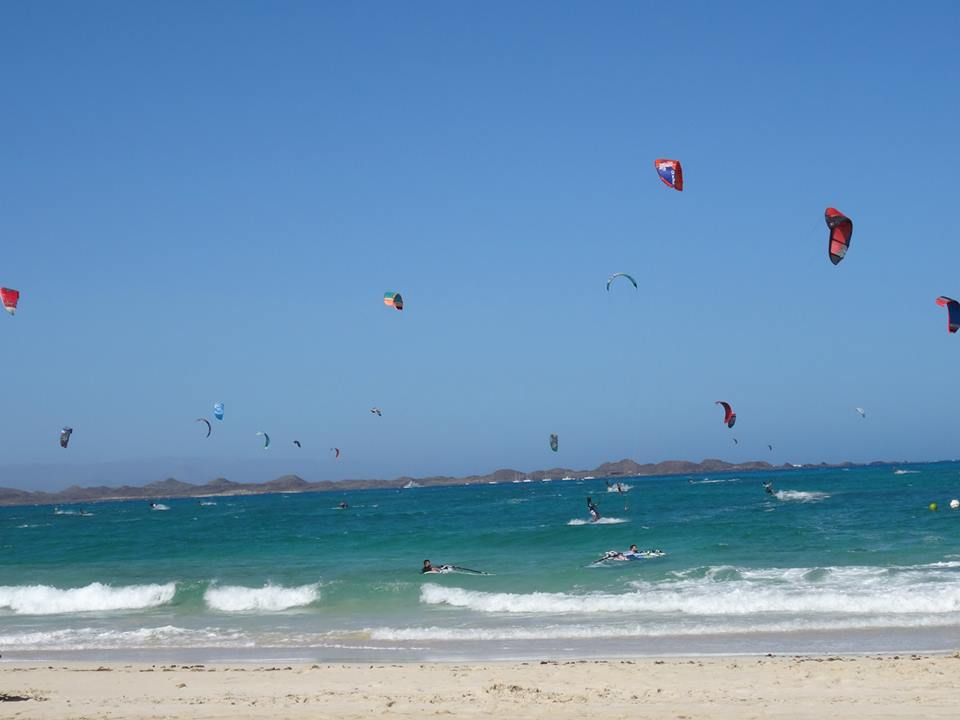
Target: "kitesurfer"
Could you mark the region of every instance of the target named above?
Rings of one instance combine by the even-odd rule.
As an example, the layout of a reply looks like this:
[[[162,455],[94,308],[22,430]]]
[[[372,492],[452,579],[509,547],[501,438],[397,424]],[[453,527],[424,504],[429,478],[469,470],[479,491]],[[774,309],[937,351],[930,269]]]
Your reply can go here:
[[[763,487],[766,493],[773,496],[774,492],[773,487],[771,482],[768,481],[763,483]]]
[[[348,509],[349,507],[348,503],[345,501],[341,501],[338,505],[338,509]]]
[[[636,544],[631,544],[628,551],[608,551],[600,558],[599,562],[608,561],[627,561],[645,558],[660,557],[666,553],[659,549],[646,550],[641,552]]]
[[[421,570],[421,574],[432,573],[440,573],[451,568],[449,565],[443,565],[434,567],[429,559],[425,559],[423,562],[423,567]]]
[[[592,498],[588,496],[586,500],[587,502],[587,506],[591,516],[591,521],[594,522],[598,521],[602,517],[598,509],[592,500]]]
[[[620,560],[626,561],[640,556],[637,544],[631,544],[629,550],[625,552],[615,551],[609,552],[607,559]]]

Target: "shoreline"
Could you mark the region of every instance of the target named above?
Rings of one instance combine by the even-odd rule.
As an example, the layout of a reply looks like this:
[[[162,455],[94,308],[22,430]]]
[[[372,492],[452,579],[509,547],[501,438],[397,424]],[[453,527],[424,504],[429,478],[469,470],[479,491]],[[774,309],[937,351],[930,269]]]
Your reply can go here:
[[[411,635],[410,627],[380,634],[372,630],[317,633],[310,637],[287,626],[287,640],[279,643],[268,636],[223,634],[222,644],[184,641],[175,627],[165,626],[158,629],[169,632],[170,642],[151,642],[152,630],[125,646],[108,627],[103,641],[87,636],[80,630],[51,630],[56,638],[47,642],[34,632],[18,635],[0,635],[0,664],[97,662],[120,663],[204,663],[223,664],[290,663],[475,663],[531,662],[546,658],[558,660],[627,660],[638,661],[688,658],[830,656],[861,657],[920,654],[934,656],[946,655],[960,650],[960,625],[941,624],[929,627],[824,628],[790,632],[766,631],[649,635],[603,635],[603,628],[590,626],[597,636],[568,635],[537,637],[524,634],[513,638],[508,630],[481,639],[465,638],[440,626],[422,626]],[[126,630],[136,636],[145,630]]]
[[[694,657],[633,660],[543,660],[527,662],[334,663],[162,664],[89,662],[56,664],[0,663],[0,698],[13,717],[52,720],[62,718],[248,718],[268,716],[290,718],[361,718],[375,713],[387,717],[481,717],[580,718],[588,713],[605,717],[671,717],[729,719],[755,717],[823,718],[955,718],[960,689],[952,680],[960,666],[960,653],[946,654]]]

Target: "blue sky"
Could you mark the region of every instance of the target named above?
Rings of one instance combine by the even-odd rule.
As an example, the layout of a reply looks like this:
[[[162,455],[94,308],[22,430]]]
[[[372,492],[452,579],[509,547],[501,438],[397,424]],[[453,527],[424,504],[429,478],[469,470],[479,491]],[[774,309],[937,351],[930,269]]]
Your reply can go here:
[[[960,10],[952,3],[809,3],[789,9],[764,3],[119,3],[5,4],[0,9],[2,285],[22,290],[19,315],[0,318],[4,346],[0,485],[32,487],[159,478],[264,480],[289,471],[314,479],[484,472],[500,467],[592,467],[611,458],[802,461],[957,457],[954,385],[960,338],[948,335],[936,295],[960,295],[957,199]],[[837,268],[827,258],[823,209],[835,205],[856,223],[850,254]],[[655,157],[679,157],[686,173],[683,194],[662,186],[651,164]],[[195,419],[225,401],[228,418],[207,441]],[[729,399],[739,414],[735,432],[723,427],[715,399]],[[400,290],[407,301],[402,314],[382,306],[385,290]],[[641,286],[603,287],[614,271],[632,272]],[[63,424],[76,428],[68,452],[56,445]],[[274,446],[263,452],[256,430],[270,431]],[[560,433],[560,453],[548,450],[549,432]]]

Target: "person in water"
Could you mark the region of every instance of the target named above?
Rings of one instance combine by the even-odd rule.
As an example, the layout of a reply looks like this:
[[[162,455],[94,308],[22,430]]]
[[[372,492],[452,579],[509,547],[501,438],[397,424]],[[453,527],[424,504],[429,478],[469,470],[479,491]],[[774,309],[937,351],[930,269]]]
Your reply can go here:
[[[443,565],[436,567],[432,566],[431,562],[428,558],[423,561],[423,566],[421,570],[421,574],[432,573],[440,573],[449,568],[449,565]]]
[[[626,561],[640,556],[640,553],[636,544],[631,544],[629,550],[625,552],[613,551],[610,552],[607,559]]]
[[[591,516],[591,520],[594,522],[598,521],[601,517],[600,513],[598,509],[592,500],[592,498],[588,496],[587,499],[587,506]]]
[[[771,482],[768,481],[763,483],[763,486],[766,493],[773,496],[774,492]]]

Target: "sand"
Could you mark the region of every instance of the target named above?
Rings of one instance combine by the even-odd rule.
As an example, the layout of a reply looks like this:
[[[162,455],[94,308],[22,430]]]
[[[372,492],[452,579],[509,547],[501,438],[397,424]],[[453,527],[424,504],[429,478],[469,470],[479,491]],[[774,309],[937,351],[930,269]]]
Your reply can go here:
[[[728,719],[767,718],[960,718],[960,653],[952,656],[901,655],[869,657],[689,659],[610,661],[316,665],[163,665],[60,663],[50,665],[0,664],[0,718],[366,718],[373,716],[388,718],[585,718]]]

